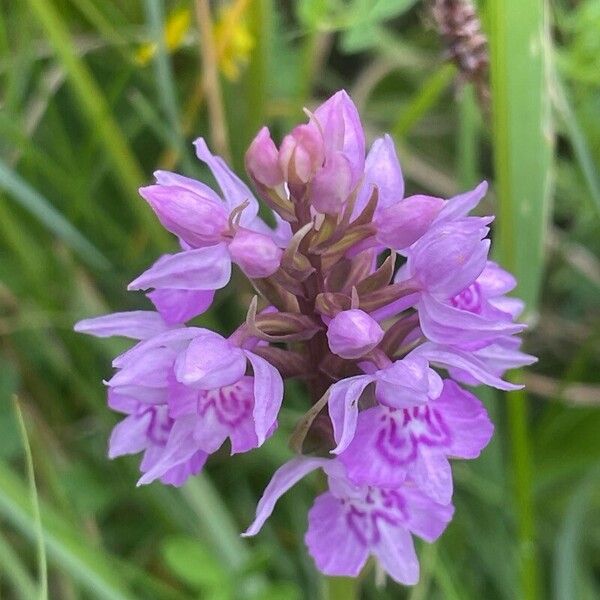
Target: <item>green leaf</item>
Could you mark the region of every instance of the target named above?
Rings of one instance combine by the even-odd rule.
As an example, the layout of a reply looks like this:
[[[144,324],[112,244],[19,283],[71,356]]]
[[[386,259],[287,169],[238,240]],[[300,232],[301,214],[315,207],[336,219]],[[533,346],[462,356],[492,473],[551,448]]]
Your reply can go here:
[[[492,0],[487,4],[489,9],[491,90],[493,99],[492,138],[494,146],[495,180],[498,198],[496,248],[500,263],[515,274],[518,282],[517,294],[524,299],[528,314],[536,310],[544,266],[544,242],[548,227],[552,175],[553,133],[550,112],[548,76],[549,36],[545,0],[532,0],[524,4],[521,0]],[[525,600],[536,600],[540,594],[533,495],[533,462],[528,424],[528,398],[523,391],[507,394],[508,420],[512,453],[514,497],[518,520],[519,558],[521,597]]]

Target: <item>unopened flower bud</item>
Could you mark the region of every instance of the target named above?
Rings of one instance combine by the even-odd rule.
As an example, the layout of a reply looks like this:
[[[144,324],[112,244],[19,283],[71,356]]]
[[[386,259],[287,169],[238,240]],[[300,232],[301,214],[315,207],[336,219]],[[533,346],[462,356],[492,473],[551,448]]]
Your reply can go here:
[[[192,247],[200,247],[212,244],[220,240],[222,232],[227,226],[227,214],[221,202],[216,201],[207,195],[201,196],[188,189],[176,186],[157,185],[145,186],[139,190],[140,194],[150,205],[165,228],[179,237]]]
[[[376,321],[361,309],[352,309],[338,313],[329,323],[327,334],[330,350],[342,358],[353,359],[361,357],[376,347],[384,336],[384,331]]]
[[[349,162],[345,155],[340,152],[336,152],[327,158],[324,167],[317,173],[312,183],[311,192],[311,204],[320,212],[334,215],[338,213],[350,194],[352,182],[352,174]]]
[[[241,228],[236,233],[228,248],[232,259],[242,270],[249,278],[263,278],[272,275],[279,267],[283,252],[269,236]]]
[[[245,163],[247,171],[254,181],[269,188],[273,188],[284,182],[283,174],[278,159],[278,151],[267,127],[263,127],[255,137],[245,155]]]
[[[324,149],[322,136],[316,125],[311,123],[298,126],[283,139],[279,152],[279,164],[287,181],[294,185],[305,184],[310,181],[317,171],[322,166],[324,159]]]

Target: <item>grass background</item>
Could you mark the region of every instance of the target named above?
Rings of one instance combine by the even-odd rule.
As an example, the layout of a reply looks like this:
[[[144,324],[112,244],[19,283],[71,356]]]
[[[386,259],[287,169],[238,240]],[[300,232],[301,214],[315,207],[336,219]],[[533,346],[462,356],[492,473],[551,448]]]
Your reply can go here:
[[[480,112],[472,86],[456,86],[456,68],[443,62],[441,42],[429,24],[425,3],[408,0],[297,1],[243,0],[210,3],[212,22],[197,19],[197,1],[0,0],[0,598],[292,599],[296,598],[591,599],[600,597],[600,225],[600,4],[595,0],[488,0],[479,4],[490,43],[492,115]],[[496,438],[478,461],[454,465],[456,517],[437,545],[419,544],[423,579],[414,589],[376,588],[373,570],[368,567],[357,585],[345,579],[325,580],[317,574],[302,542],[307,510],[321,482],[313,476],[284,497],[262,535],[250,541],[239,538],[272,471],[288,457],[287,438],[304,405],[302,389],[290,385],[278,433],[263,449],[230,459],[225,451],[213,456],[205,473],[179,490],[154,485],[135,489],[137,457],[107,461],[106,440],[116,417],[106,409],[102,379],[109,376],[111,356],[125,347],[121,341],[89,339],[71,332],[75,320],[104,312],[149,307],[143,295],[125,293],[126,283],[175,243],[160,227],[136,191],[159,166],[201,178],[209,178],[192,153],[191,140],[202,134],[228,155],[242,173],[243,152],[261,124],[268,123],[277,137],[303,118],[302,111],[344,86],[358,104],[370,139],[389,130],[396,142],[409,189],[447,197],[485,177],[493,184],[485,209],[499,215],[494,228],[496,258],[518,274],[531,326],[525,345],[541,362],[517,376],[528,384],[525,394],[481,393],[496,423]],[[215,309],[199,321],[227,333],[238,324],[250,294],[241,279],[219,294]],[[206,59],[207,31],[215,33],[215,57]]]

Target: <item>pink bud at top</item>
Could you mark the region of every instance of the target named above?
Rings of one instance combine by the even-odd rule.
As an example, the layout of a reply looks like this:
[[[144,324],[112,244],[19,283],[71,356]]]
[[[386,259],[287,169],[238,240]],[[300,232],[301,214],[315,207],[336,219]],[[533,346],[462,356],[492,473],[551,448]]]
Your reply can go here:
[[[358,183],[364,172],[365,160],[365,137],[359,115],[355,105],[345,91],[341,90],[332,96],[315,110],[314,119],[318,122],[323,134],[326,157],[337,151],[342,152],[349,161],[352,183],[352,187]]]
[[[340,152],[336,152],[327,157],[324,167],[317,173],[312,183],[311,192],[311,203],[317,211],[329,214],[337,214],[340,210],[347,199],[351,191],[352,181],[352,174],[350,164],[345,155]]]
[[[272,275],[279,267],[283,252],[269,236],[242,228],[239,228],[236,233],[228,248],[232,261],[236,263],[249,278],[263,278]]]
[[[267,127],[263,127],[259,132],[252,142],[246,153],[245,160],[246,168],[253,180],[269,188],[275,187],[284,182],[283,174],[278,161],[278,152]]]
[[[279,152],[279,164],[286,180],[292,184],[305,184],[310,181],[317,171],[322,166],[324,159],[324,149],[322,136],[316,124],[311,123],[297,126],[292,132],[284,137]]]
[[[200,247],[213,244],[220,241],[222,232],[227,228],[228,215],[223,203],[214,199],[206,194],[202,195],[184,187],[165,185],[153,185],[140,188],[139,193],[150,205],[165,228],[179,237],[192,247]]]
[[[327,334],[330,350],[342,358],[353,359],[361,357],[376,347],[384,336],[384,331],[376,321],[361,309],[352,309],[338,313],[329,323]]]
[[[422,195],[416,195],[394,203],[378,212],[375,221],[377,228],[377,240],[386,246],[397,250],[401,250],[408,247],[424,235],[444,205],[443,199]]]

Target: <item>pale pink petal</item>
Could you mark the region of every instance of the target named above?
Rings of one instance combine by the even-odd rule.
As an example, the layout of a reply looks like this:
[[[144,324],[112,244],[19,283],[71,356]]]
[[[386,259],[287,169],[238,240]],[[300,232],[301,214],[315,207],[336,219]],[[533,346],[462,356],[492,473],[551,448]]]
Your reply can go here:
[[[225,202],[230,212],[243,203],[248,202],[248,206],[242,212],[240,224],[244,225],[248,224],[255,218],[258,213],[258,203],[248,186],[230,169],[222,158],[211,153],[203,138],[198,138],[194,143],[198,158],[207,164],[222,191]]]
[[[215,294],[215,290],[192,290],[170,289],[158,289],[146,294],[152,302],[166,323],[172,325],[184,323],[194,317],[203,313],[211,306]]]
[[[404,585],[415,585],[419,579],[419,563],[416,554],[411,534],[401,526],[395,526],[382,519],[378,521],[379,539],[373,550],[383,569],[396,581]]]
[[[275,367],[261,357],[246,350],[245,354],[252,366],[254,374],[254,403],[253,416],[259,445],[262,445],[269,431],[275,422],[280,409],[283,397],[283,382],[281,376]]]
[[[229,283],[231,275],[231,261],[225,244],[221,243],[213,246],[186,251],[171,255],[164,255],[150,268],[129,284],[128,289],[134,290],[154,288],[161,289],[210,290],[220,289]]]
[[[332,385],[329,389],[328,409],[334,432],[334,438],[337,443],[337,447],[331,452],[338,454],[345,450],[351,442],[355,432],[359,408],[358,404],[361,395],[365,388],[373,381],[373,377],[368,375],[361,375],[342,380]]]
[[[344,513],[342,502],[330,493],[325,493],[317,497],[308,515],[308,529],[305,536],[305,542],[319,570],[326,575],[335,576],[350,576],[355,577],[359,575],[367,559],[369,552],[368,546],[356,537],[350,529]]]
[[[252,536],[257,534],[273,511],[275,505],[278,499],[306,475],[312,471],[325,465],[329,462],[327,459],[303,457],[302,456],[292,459],[286,463],[276,471],[264,492],[257,506],[256,515],[255,519],[248,529],[241,535],[246,536]]]
[[[75,324],[74,329],[77,332],[84,333],[98,337],[103,337],[120,336],[140,340],[144,340],[167,330],[168,326],[159,313],[152,311],[131,311],[127,312],[121,312],[82,320]]]

